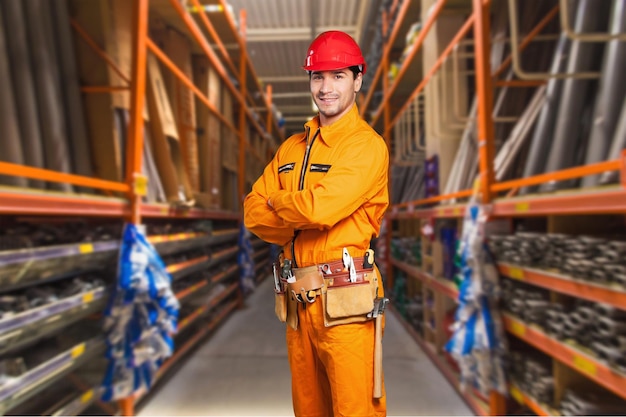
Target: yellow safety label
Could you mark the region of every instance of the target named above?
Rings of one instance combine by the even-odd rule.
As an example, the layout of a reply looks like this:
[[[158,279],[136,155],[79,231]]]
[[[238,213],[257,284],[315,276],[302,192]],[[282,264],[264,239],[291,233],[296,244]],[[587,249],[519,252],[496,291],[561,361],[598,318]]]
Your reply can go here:
[[[520,268],[514,267],[510,267],[508,273],[509,277],[520,280],[524,280],[525,276],[524,271]]]
[[[514,210],[516,213],[527,212],[530,210],[530,203],[528,202],[519,202],[521,203],[516,203],[514,207]]]
[[[587,358],[580,355],[574,355],[573,362],[576,368],[589,375],[596,376],[598,371],[596,364]]]
[[[135,178],[134,185],[134,191],[136,195],[143,196],[147,195],[148,178],[145,176],[141,175],[137,175]]]
[[[80,400],[81,403],[84,404],[90,402],[94,395],[93,390],[90,390],[81,395]]]
[[[93,301],[94,297],[94,292],[91,292],[84,294],[82,298],[82,302],[84,303],[88,303],[92,301]]]
[[[523,404],[524,404],[524,396],[520,390],[515,386],[511,386],[510,391],[511,395],[518,403]]]
[[[79,247],[79,252],[82,254],[90,253],[94,252],[94,248],[92,243],[86,243],[84,244],[80,244]]]
[[[83,354],[85,350],[85,343],[83,343],[75,347],[71,350],[71,356],[72,358],[76,358]]]
[[[511,331],[516,335],[522,337],[524,337],[526,332],[526,327],[524,324],[517,321],[512,321],[511,324]]]

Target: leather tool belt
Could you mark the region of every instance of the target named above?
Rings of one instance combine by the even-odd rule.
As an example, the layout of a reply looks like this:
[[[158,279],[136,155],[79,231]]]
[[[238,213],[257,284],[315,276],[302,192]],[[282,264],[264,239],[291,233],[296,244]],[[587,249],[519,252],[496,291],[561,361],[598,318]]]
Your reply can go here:
[[[343,260],[337,260],[301,268],[290,268],[281,276],[276,276],[277,286],[281,288],[276,293],[276,313],[280,320],[285,322],[295,330],[298,326],[298,304],[304,305],[315,302],[318,297],[322,300],[324,313],[325,325],[330,326],[341,324],[360,322],[368,320],[367,315],[374,309],[374,301],[378,294],[379,288],[379,278],[376,270],[371,262],[364,269],[365,257],[353,258],[355,275],[350,280],[350,272],[345,269]]]

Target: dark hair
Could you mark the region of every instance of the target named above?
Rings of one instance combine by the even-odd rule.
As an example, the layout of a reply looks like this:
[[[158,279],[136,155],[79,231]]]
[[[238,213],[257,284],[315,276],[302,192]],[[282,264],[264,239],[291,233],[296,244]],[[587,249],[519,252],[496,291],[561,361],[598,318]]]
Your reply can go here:
[[[353,72],[355,80],[358,75],[358,74],[362,72],[362,71],[358,65],[354,65],[356,66],[352,66],[348,68]]]
[[[358,74],[362,72],[362,71],[358,65],[348,67],[348,68],[353,74],[355,80],[358,75]],[[310,80],[313,72],[314,71],[307,71],[309,76],[309,78]]]

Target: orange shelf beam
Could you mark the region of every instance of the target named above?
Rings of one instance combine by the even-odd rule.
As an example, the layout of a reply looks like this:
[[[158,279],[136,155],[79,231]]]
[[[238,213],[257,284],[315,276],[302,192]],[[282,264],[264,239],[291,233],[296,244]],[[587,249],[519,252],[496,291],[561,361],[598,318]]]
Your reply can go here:
[[[237,270],[240,267],[237,265],[233,265],[225,271],[219,273],[211,278],[211,283],[215,283],[219,282]]]
[[[112,191],[124,192],[125,193],[130,191],[129,185],[125,183],[105,180],[66,173],[45,169],[32,167],[23,165],[6,162],[0,162],[0,174],[4,174],[12,176],[17,176],[53,182],[69,184]]]
[[[626,188],[616,187],[611,189],[581,190],[574,190],[567,192],[509,198],[495,199],[491,207],[491,215],[507,217],[514,216],[534,216],[578,214],[601,214],[624,213],[626,209]],[[402,203],[402,205],[395,205],[387,212],[390,219],[463,217],[465,204],[460,204],[448,206],[440,206],[424,209],[409,209],[401,211],[397,209],[412,203]],[[454,197],[449,196],[440,196],[440,201]],[[414,204],[423,204],[423,200],[416,200]]]
[[[177,332],[181,332],[187,327],[197,320],[200,316],[208,310],[208,306],[202,306],[197,309],[193,312],[191,313],[183,319],[178,322],[178,325]]]
[[[621,374],[613,370],[596,359],[547,335],[536,327],[528,325],[524,322],[508,314],[503,314],[503,318],[506,330],[514,335],[573,369],[579,372],[595,382],[613,392],[626,400],[626,375]]]
[[[175,233],[177,234],[165,235],[156,235],[148,236],[147,239],[151,244],[166,242],[171,242],[183,240],[187,240],[202,237],[208,237],[209,235],[205,233]]]
[[[530,284],[572,296],[596,302],[605,303],[621,309],[626,309],[626,291],[611,288],[611,287],[584,282],[576,280],[570,277],[547,271],[512,265],[504,263],[499,263],[498,268],[499,272],[508,277]]]
[[[176,294],[176,298],[180,301],[197,291],[201,288],[205,287],[209,283],[206,281],[202,281],[189,287],[183,290],[182,290]]]
[[[392,258],[391,262],[393,266],[407,273],[407,274],[420,280],[431,288],[455,300],[458,298],[458,290],[454,285],[454,284],[445,280],[433,277],[429,274],[422,271],[417,267]]]
[[[599,214],[622,213],[626,212],[626,189],[615,189],[606,191],[602,190],[582,192],[575,192],[559,194],[552,194],[544,196],[539,195],[521,198],[495,200],[492,209],[491,216],[524,216],[564,214]]]
[[[536,415],[541,416],[548,416],[559,415],[557,414],[553,414],[548,411],[533,398],[524,392],[515,384],[511,383],[509,387],[509,391],[512,397],[520,404],[528,406]]]
[[[200,256],[202,257],[195,258],[190,260],[175,264],[167,266],[166,269],[168,273],[172,274],[190,267],[201,263],[209,261],[209,256]]]
[[[129,210],[127,201],[113,198],[81,197],[70,194],[52,193],[38,193],[12,192],[2,191],[0,194],[2,201],[0,208],[0,213],[5,214],[30,214],[49,215],[53,213],[60,216],[65,215],[70,215],[112,217],[121,217],[127,215]]]
[[[206,210],[195,208],[188,208],[176,207],[163,204],[144,204],[142,207],[142,216],[145,217],[192,218],[209,218],[217,220],[239,220],[241,216],[239,213],[223,211]]]

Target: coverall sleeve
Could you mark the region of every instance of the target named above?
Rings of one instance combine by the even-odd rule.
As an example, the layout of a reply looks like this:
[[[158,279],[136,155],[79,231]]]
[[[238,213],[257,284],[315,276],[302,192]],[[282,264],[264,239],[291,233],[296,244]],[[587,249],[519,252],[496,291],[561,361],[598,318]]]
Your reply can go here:
[[[243,204],[244,214],[244,224],[247,229],[264,241],[284,246],[294,235],[294,231],[293,227],[287,225],[267,203],[270,193],[280,189],[280,183],[278,177],[278,165],[276,156],[266,167],[262,175],[254,184],[251,191],[246,197]]]
[[[309,188],[299,191],[276,190],[269,195],[276,212],[286,225],[296,229],[326,229],[330,228],[343,219],[349,216],[364,203],[380,192],[383,187],[387,187],[387,177],[389,158],[387,147],[383,139],[355,141],[354,145],[347,146],[345,154],[338,158],[324,178]]]

